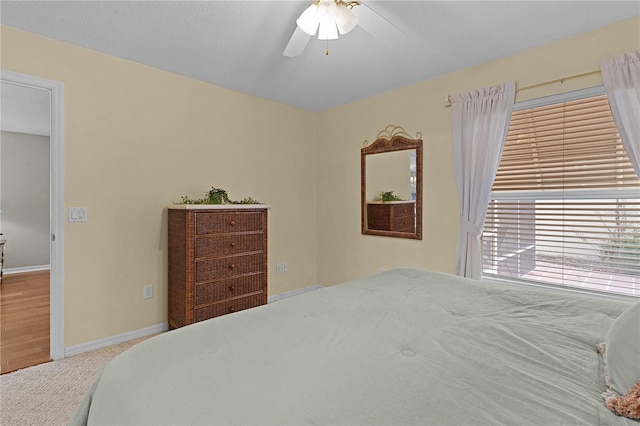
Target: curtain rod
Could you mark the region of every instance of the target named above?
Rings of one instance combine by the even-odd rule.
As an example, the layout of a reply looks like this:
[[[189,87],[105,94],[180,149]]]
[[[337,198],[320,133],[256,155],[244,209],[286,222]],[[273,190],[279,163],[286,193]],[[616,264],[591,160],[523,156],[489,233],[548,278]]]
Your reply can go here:
[[[563,83],[567,80],[578,78],[590,75],[602,73],[600,70],[593,70],[595,71],[583,72],[585,73],[576,74],[561,78],[546,81],[522,87],[516,88],[516,92],[522,91],[542,86],[558,82]],[[451,107],[451,95],[446,95],[446,102],[448,102],[444,107]]]

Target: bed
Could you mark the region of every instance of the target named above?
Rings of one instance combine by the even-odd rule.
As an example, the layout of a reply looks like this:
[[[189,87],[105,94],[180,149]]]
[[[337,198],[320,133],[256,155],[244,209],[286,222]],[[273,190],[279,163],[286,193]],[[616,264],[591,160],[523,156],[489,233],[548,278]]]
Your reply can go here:
[[[636,352],[634,336],[640,341],[640,328],[629,332],[639,305],[631,301],[486,281],[479,282],[441,273],[411,269],[397,269],[330,287],[326,287],[255,308],[197,323],[150,338],[111,360],[71,420],[71,424],[195,425],[199,424],[288,425],[324,424],[517,425],[619,425],[639,423],[613,413],[606,407],[602,395],[605,390],[605,360],[596,346],[609,338],[618,340],[607,347],[611,380],[620,383],[613,373],[621,374],[626,382],[640,367],[640,351]],[[614,358],[629,371],[611,372]],[[620,324],[618,334],[609,330],[626,315],[626,324]]]

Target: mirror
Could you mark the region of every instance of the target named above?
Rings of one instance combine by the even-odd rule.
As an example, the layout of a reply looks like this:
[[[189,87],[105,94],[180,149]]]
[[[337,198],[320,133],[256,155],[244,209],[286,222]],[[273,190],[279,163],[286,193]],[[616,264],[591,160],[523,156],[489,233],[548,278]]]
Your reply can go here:
[[[420,132],[414,140],[400,127],[390,125],[380,132],[373,143],[365,142],[365,146],[361,149],[361,234],[386,236],[422,240],[422,142]]]

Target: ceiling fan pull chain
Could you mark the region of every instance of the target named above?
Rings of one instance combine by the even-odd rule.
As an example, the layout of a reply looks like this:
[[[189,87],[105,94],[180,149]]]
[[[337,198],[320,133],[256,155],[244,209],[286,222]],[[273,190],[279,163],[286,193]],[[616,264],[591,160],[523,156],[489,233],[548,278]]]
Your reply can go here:
[[[329,47],[328,49],[329,44],[329,40],[327,38],[326,42],[326,46],[325,55],[327,55],[328,57],[329,53]]]

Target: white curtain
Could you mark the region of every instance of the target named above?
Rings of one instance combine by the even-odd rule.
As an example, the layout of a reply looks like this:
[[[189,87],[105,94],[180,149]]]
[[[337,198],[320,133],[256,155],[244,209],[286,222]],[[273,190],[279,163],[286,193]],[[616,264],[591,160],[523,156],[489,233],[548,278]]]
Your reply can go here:
[[[614,119],[623,144],[638,176],[640,177],[640,50],[603,60],[601,70],[605,88]]]
[[[456,274],[473,279],[481,279],[482,273],[481,246],[481,236],[492,187],[507,135],[515,97],[515,82],[510,82],[503,85],[483,89],[465,94],[457,95],[452,98],[453,120],[453,141],[454,169],[460,206],[460,228],[457,242],[456,261]]]

